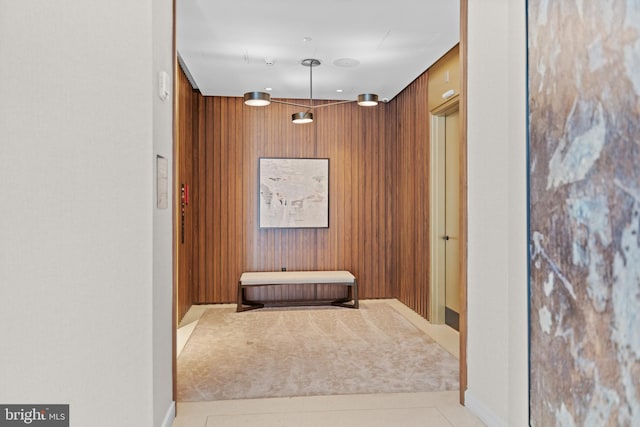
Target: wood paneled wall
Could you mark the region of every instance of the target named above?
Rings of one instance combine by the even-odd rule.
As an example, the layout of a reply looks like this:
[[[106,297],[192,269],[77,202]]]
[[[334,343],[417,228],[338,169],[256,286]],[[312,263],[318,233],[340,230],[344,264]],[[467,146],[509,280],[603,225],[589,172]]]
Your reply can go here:
[[[180,68],[177,66],[175,120],[176,124],[175,149],[176,178],[174,182],[174,191],[177,196],[175,202],[175,240],[177,244],[175,248],[177,285],[176,300],[178,321],[182,318],[194,301],[193,284],[199,280],[195,275],[198,271],[193,268],[199,261],[199,252],[194,240],[189,238],[194,232],[195,215],[197,211],[193,209],[195,201],[193,195],[190,195],[189,205],[185,207],[184,230],[183,229],[182,213],[181,184],[191,181],[191,172],[193,168],[193,160],[198,158],[197,153],[193,151],[198,135],[197,123],[194,119],[198,114],[201,97],[198,91],[193,90],[189,82]],[[183,234],[186,242],[182,243]]]
[[[427,75],[421,76],[390,103],[368,108],[345,104],[314,111],[314,124],[294,125],[289,119],[297,108],[278,104],[260,108],[244,106],[242,98],[204,97],[191,89],[183,74],[179,72],[178,145],[178,168],[176,184],[184,183],[190,187],[190,198],[185,217],[185,243],[179,243],[178,311],[180,319],[188,307],[188,298],[193,304],[235,302],[238,277],[244,271],[332,269],[345,269],[353,272],[358,279],[361,298],[397,298],[426,318],[428,303],[428,163],[429,117],[427,107]],[[287,230],[258,229],[258,161],[259,157],[325,157],[330,159],[330,225],[328,229]],[[300,288],[292,287],[264,288],[257,297],[268,299],[304,297]]]
[[[395,126],[395,152],[397,167],[395,174],[398,193],[397,209],[394,220],[394,237],[396,274],[393,279],[396,285],[396,292],[393,296],[427,319],[429,297],[429,163],[430,117],[428,107],[428,73],[425,72],[394,99],[395,114],[387,118]]]

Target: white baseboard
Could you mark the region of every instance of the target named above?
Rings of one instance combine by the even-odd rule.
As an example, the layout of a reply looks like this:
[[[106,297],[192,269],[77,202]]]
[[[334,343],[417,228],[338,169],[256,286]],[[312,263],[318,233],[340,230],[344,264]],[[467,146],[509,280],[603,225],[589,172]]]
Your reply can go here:
[[[468,409],[484,422],[488,427],[507,427],[506,421],[502,419],[498,416],[492,411],[481,401],[477,398],[467,389],[465,392],[465,405],[467,409]]]
[[[175,419],[175,410],[176,408],[175,401],[173,401],[168,409],[164,419],[162,423],[161,427],[172,427],[173,423]]]

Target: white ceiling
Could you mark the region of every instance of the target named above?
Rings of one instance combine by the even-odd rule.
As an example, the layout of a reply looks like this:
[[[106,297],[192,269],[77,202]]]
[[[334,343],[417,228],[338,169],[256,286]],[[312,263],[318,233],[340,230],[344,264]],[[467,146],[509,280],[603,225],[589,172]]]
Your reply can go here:
[[[269,87],[274,98],[289,98],[308,99],[310,95],[309,68],[300,64],[305,57],[319,59],[322,64],[313,68],[313,99],[355,99],[359,93],[377,93],[381,99],[394,97],[459,41],[459,0],[327,0],[312,2],[289,0],[235,0],[227,1],[203,0],[176,0],[176,32],[178,52],[192,79],[204,96],[240,96],[249,91],[263,91]],[[271,59],[272,65],[266,63],[266,58]]]

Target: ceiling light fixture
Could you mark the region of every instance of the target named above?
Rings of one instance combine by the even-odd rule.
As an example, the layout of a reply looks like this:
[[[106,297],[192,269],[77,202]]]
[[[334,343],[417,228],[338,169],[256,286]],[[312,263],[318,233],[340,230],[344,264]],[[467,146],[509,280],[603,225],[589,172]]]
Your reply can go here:
[[[307,111],[306,112],[302,112],[294,113],[292,116],[292,122],[298,124],[302,124],[309,123],[313,122],[313,115],[311,112]]]
[[[317,108],[330,106],[347,103],[356,102],[361,106],[374,106],[378,104],[378,95],[369,93],[358,95],[357,100],[349,100],[326,103],[317,105],[313,105],[313,85],[312,68],[322,64],[318,59],[304,59],[300,64],[309,68],[310,82],[310,89],[309,104],[307,105],[272,99],[270,93],[256,91],[252,92],[248,92],[244,94],[244,104],[251,106],[264,106],[268,105],[272,102],[305,108],[307,110],[296,113],[292,115],[292,122],[298,124],[309,123],[313,122],[313,114],[311,110]]]
[[[270,104],[271,100],[270,94],[265,92],[259,92],[249,92],[244,94],[244,104],[251,106],[265,106]]]

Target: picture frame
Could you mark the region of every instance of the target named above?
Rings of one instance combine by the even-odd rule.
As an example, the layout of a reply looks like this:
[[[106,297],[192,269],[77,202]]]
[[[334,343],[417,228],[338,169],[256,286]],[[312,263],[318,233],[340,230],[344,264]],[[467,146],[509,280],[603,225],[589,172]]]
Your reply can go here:
[[[259,228],[263,229],[282,228],[329,228],[329,158],[279,158],[259,157],[258,186]]]

